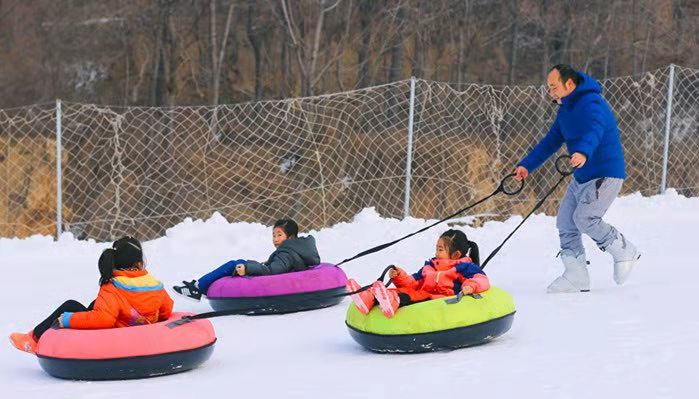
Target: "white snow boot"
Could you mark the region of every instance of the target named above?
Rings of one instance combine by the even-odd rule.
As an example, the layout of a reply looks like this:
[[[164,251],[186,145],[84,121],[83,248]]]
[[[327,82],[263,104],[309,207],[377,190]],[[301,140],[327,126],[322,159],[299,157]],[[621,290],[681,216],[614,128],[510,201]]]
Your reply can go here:
[[[607,247],[602,250],[612,255],[614,262],[614,280],[619,286],[627,280],[628,276],[635,265],[637,260],[640,258],[640,254],[636,247],[620,233],[619,233],[616,239]]]
[[[584,253],[576,257],[571,250],[562,250],[559,254],[562,260],[565,269],[563,274],[553,281],[548,287],[547,293],[567,293],[588,292],[590,286],[589,275],[586,267],[588,263]]]

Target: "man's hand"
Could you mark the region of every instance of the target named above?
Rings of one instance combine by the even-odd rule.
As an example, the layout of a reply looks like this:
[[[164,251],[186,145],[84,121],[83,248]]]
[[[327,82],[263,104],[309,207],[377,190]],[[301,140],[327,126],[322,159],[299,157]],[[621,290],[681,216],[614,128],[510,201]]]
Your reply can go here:
[[[62,313],[57,319],[58,324],[59,328],[64,328],[62,321]]]
[[[576,152],[571,157],[570,161],[570,165],[577,168],[581,168],[586,163],[587,157],[583,154]]]
[[[245,265],[241,264],[240,264],[238,265],[237,265],[235,270],[237,275],[242,276],[244,276],[246,273]]]
[[[514,172],[516,181],[521,181],[525,179],[528,176],[529,172],[525,167],[521,166],[517,166],[517,167]]]
[[[461,292],[465,295],[469,295],[473,293],[474,291],[472,287],[468,285],[464,285],[462,288]]]

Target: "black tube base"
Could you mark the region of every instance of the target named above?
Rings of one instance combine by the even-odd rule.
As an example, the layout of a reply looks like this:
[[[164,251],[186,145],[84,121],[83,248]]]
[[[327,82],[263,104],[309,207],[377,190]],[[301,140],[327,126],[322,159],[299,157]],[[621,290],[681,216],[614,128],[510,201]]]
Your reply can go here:
[[[279,314],[311,310],[316,309],[333,306],[340,303],[345,296],[338,296],[346,292],[345,287],[344,286],[326,290],[303,293],[284,295],[260,297],[213,298],[208,298],[213,309],[217,311],[239,311],[239,314],[254,315]]]
[[[508,315],[479,324],[452,329],[428,333],[397,335],[385,335],[369,333],[358,330],[348,325],[349,333],[357,343],[372,351],[386,353],[415,353],[447,350],[483,344],[507,332],[511,327],[514,317],[514,312]]]
[[[50,375],[61,379],[82,380],[119,380],[145,378],[172,374],[190,370],[197,367],[209,359],[213,352],[215,341],[210,344],[199,348],[188,350],[155,355],[100,360],[66,359],[38,356],[40,366]]]

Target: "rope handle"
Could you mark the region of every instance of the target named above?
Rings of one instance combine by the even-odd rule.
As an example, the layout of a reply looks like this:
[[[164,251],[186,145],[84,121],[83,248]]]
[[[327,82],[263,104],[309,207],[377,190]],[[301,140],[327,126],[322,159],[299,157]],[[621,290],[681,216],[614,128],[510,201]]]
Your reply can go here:
[[[501,192],[509,196],[513,196],[519,194],[523,190],[524,186],[524,180],[517,181],[515,178],[516,174],[512,173],[505,176],[501,181],[496,191]],[[515,188],[513,189],[509,188],[507,182],[512,180],[515,182]],[[520,185],[517,187],[517,183]]]
[[[557,171],[561,176],[557,183],[549,189],[547,193],[537,203],[533,208],[523,219],[508,236],[504,239],[500,245],[493,250],[481,265],[481,269],[484,269],[490,261],[502,248],[505,244],[515,233],[529,218],[529,217],[541,207],[545,201],[556,189],[564,180],[574,172],[575,168],[570,165],[571,156],[564,154],[556,158],[555,163],[555,167]]]
[[[556,158],[555,163],[555,167],[558,173],[564,176],[568,176],[572,174],[576,168],[570,165],[571,155],[564,154]]]
[[[343,260],[337,264],[337,266],[370,254],[380,251],[396,244],[401,241],[427,230],[445,221],[452,219],[466,211],[484,202],[497,194],[502,193],[512,196],[521,192],[525,184],[524,180],[518,181],[514,178],[516,174],[512,173],[507,175],[503,178],[498,186],[491,194],[459,210],[450,215],[416,231],[390,242],[379,245],[361,252],[349,258]]]

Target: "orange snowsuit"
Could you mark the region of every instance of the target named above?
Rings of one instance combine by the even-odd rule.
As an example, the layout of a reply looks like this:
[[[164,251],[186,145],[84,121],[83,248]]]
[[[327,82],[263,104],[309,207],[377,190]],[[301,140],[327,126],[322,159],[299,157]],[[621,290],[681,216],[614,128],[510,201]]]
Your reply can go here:
[[[61,315],[61,322],[65,328],[86,329],[94,329],[120,327],[149,324],[168,319],[172,312],[173,301],[164,289],[163,284],[152,276],[145,270],[115,270],[113,277],[110,282],[101,286],[92,310],[81,312],[66,312]]]
[[[392,279],[399,292],[408,295],[412,301],[419,301],[455,295],[459,293],[464,285],[468,285],[473,289],[473,293],[483,292],[490,288],[489,280],[480,267],[471,261],[469,257],[454,260],[431,258],[417,273],[410,275],[401,269],[398,275]]]

